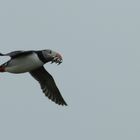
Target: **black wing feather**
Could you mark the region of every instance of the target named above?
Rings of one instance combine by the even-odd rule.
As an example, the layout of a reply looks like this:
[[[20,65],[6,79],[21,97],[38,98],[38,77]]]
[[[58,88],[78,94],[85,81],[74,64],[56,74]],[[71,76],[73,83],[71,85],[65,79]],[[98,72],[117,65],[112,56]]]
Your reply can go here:
[[[40,67],[37,69],[30,72],[30,73],[40,84],[42,90],[47,97],[56,103],[60,105],[67,105],[60,93],[59,89],[58,89],[52,76],[47,72],[43,66],[41,67]]]

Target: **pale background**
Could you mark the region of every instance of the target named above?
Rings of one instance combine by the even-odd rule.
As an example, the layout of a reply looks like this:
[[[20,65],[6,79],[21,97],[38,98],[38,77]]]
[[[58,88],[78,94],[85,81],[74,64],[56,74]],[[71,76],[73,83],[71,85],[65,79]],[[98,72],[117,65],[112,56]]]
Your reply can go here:
[[[64,58],[64,62],[60,66],[47,64],[45,67],[54,77],[59,88],[64,98],[70,106],[66,107],[58,106],[46,98],[43,94],[38,84],[29,74],[15,75],[5,73],[0,75],[0,139],[3,140],[62,140],[140,140],[140,49],[140,2],[136,0],[60,0],[0,0],[0,51],[4,53],[15,50],[50,49],[60,52]],[[0,63],[2,63],[8,58],[0,58]]]

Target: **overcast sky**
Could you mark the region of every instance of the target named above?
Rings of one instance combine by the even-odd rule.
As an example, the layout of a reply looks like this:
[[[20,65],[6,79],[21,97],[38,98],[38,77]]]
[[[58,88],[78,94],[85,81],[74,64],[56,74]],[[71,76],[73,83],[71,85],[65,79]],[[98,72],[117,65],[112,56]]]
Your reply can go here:
[[[15,50],[50,49],[57,51],[63,55],[64,61],[60,66],[47,64],[45,66],[48,71],[52,74],[64,98],[69,106],[67,107],[58,106],[46,98],[43,94],[38,83],[27,73],[18,75],[4,73],[0,74],[0,139],[5,140],[11,139],[12,140],[57,140],[127,140],[140,140],[140,62],[140,20],[139,16],[140,10],[140,2],[137,0],[95,0],[71,0],[69,1],[63,0],[0,0],[0,51],[4,53]],[[1,64],[9,58],[1,58],[0,61]]]

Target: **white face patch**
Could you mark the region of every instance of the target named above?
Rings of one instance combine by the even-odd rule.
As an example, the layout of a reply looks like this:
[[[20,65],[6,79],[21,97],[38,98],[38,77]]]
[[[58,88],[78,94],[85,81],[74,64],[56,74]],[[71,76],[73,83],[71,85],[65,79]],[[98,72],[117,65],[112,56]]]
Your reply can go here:
[[[53,52],[52,50],[51,55],[55,57],[57,53],[54,51]]]
[[[50,57],[52,57],[52,58],[56,56],[57,53],[55,51],[49,50],[45,50],[43,51],[42,52],[43,56],[47,59]]]

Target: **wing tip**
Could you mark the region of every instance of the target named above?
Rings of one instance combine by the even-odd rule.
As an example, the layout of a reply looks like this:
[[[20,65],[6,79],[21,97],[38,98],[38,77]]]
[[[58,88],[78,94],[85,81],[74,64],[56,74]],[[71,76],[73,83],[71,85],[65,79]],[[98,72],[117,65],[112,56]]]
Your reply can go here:
[[[68,106],[68,104],[64,101],[53,101],[57,104],[63,106]]]
[[[60,101],[60,99],[53,98],[53,96],[49,96],[48,94],[45,94],[46,97],[49,97],[47,98],[58,105],[63,106],[68,106],[68,104],[64,101],[63,97]]]
[[[67,106],[69,105],[65,102],[66,103],[60,104],[63,106]]]

